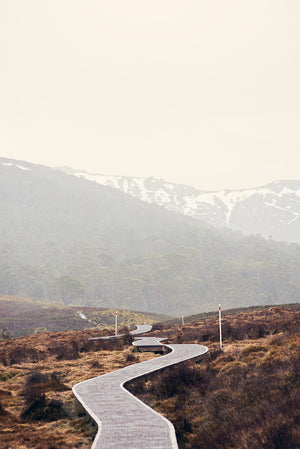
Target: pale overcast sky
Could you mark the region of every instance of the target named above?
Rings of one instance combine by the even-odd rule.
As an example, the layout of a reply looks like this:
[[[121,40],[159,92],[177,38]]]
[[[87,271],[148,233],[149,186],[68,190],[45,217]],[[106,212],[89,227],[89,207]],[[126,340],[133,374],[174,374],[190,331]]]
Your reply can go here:
[[[0,0],[0,155],[52,166],[65,165],[98,173],[134,176],[156,176],[174,182],[192,185],[205,190],[252,187],[279,179],[300,179],[300,0],[294,0],[48,0]]]

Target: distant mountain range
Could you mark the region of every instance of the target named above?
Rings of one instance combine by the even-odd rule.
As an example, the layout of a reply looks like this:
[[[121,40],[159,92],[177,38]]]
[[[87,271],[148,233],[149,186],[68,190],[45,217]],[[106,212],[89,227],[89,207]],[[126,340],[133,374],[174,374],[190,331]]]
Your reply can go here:
[[[197,313],[216,309],[218,302],[222,302],[222,308],[298,302],[300,295],[300,245],[293,243],[284,243],[254,235],[248,236],[227,228],[217,228],[203,221],[168,210],[155,204],[149,204],[113,188],[93,182],[80,175],[66,174],[60,170],[16,160],[0,158],[0,294],[28,297],[60,303],[153,312],[173,315]],[[153,189],[154,195],[163,197],[163,190]]]
[[[247,234],[259,234],[265,238],[271,238],[276,240],[300,243],[300,180],[279,180],[263,186],[240,190],[204,191],[188,186],[171,183],[151,177],[145,178],[101,175],[76,170],[66,167],[62,167],[64,172],[96,182],[102,185],[112,187],[143,201],[161,206],[169,210],[201,220],[218,228],[227,227],[235,230],[239,230]]]

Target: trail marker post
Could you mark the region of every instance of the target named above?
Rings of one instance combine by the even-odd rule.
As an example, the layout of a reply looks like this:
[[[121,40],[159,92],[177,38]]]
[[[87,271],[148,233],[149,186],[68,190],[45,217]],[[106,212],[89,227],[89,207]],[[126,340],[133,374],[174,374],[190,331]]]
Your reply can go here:
[[[115,321],[115,335],[117,338],[118,332],[118,313],[116,310]]]
[[[221,305],[219,302],[219,326],[220,342],[220,349],[222,352],[222,336],[221,321]]]
[[[184,317],[182,313],[182,327],[184,324]]]

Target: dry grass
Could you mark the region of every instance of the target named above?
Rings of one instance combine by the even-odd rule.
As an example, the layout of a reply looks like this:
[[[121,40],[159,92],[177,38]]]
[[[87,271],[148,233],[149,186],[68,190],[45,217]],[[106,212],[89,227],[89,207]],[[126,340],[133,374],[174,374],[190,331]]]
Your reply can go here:
[[[120,368],[127,365],[152,358],[153,354],[146,353],[132,356],[132,347],[118,343],[104,343],[109,349],[101,349],[101,344],[88,344],[88,337],[96,333],[89,331],[78,332],[44,333],[0,342],[0,359],[6,363],[0,365],[0,449],[41,449],[90,448],[95,434],[96,429],[92,423],[86,416],[74,397],[71,390],[72,386],[79,382]],[[39,398],[44,396],[48,412],[50,407],[53,413],[53,404],[61,404],[67,418],[50,421],[49,414],[40,413],[41,408],[37,409],[42,417],[39,422],[32,417],[22,416],[28,402],[32,404],[37,394]],[[42,377],[42,383],[33,385],[33,398],[31,398],[32,391],[24,395],[24,389],[32,373],[40,373]],[[60,357],[61,353],[58,348],[62,347],[74,351],[74,341],[78,350],[76,358],[69,360]],[[24,360],[20,360],[16,363],[10,363],[13,357],[12,353],[18,353],[20,359],[24,353]],[[29,354],[33,354],[34,361],[29,360]],[[45,412],[45,402],[43,405],[43,412]]]
[[[298,449],[300,436],[299,425],[299,357],[300,346],[299,323],[299,309],[274,308],[263,311],[235,314],[224,319],[224,345],[222,353],[218,348],[218,321],[214,318],[199,321],[184,326],[162,327],[153,334],[168,336],[171,342],[194,342],[209,345],[210,351],[199,364],[187,363],[155,375],[147,381],[137,381],[131,387],[144,400],[175,423],[180,449]],[[95,428],[73,397],[71,390],[74,383],[118,369],[126,365],[155,357],[150,353],[133,354],[129,338],[124,342],[114,343],[107,341],[92,343],[87,339],[100,333],[91,331],[45,333],[0,342],[0,449],[59,449],[90,448],[95,434]],[[31,398],[44,397],[41,422],[34,420],[34,415],[20,417]],[[59,401],[68,417],[51,421],[43,411],[55,408],[52,401]],[[29,376],[36,372],[40,373],[41,382],[36,386]],[[25,396],[26,384],[35,387]]]
[[[262,312],[242,313],[234,317],[227,317],[224,324],[224,350],[220,353],[217,341],[218,322],[212,319],[177,328],[168,328],[163,331],[171,341],[178,341],[178,335],[181,340],[202,343],[201,336],[205,335],[205,342],[211,350],[199,364],[186,363],[171,370],[167,370],[151,379],[145,384],[137,382],[131,387],[143,400],[169,418],[175,425],[180,449],[295,449],[300,447],[300,413],[299,409],[300,397],[299,381],[300,361],[300,314],[298,310],[273,308]]]

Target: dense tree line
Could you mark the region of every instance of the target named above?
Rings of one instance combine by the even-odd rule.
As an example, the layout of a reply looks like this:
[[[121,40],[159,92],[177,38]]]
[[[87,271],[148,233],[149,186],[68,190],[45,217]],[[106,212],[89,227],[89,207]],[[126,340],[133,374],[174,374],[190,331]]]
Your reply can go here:
[[[219,257],[209,259],[206,253],[185,248],[180,251],[163,255],[150,255],[146,257],[118,262],[109,257],[96,257],[92,248],[75,254],[70,253],[63,265],[34,266],[13,264],[1,264],[0,269],[0,294],[25,296],[68,304],[84,304],[102,307],[116,307],[175,314],[212,310],[220,300],[226,308],[258,304],[272,304],[298,301],[300,284],[299,273],[299,262],[296,257],[298,249],[287,245],[285,254],[279,253],[272,257],[266,253],[250,254],[248,244],[239,243],[239,253],[229,255],[224,247],[218,249]]]

